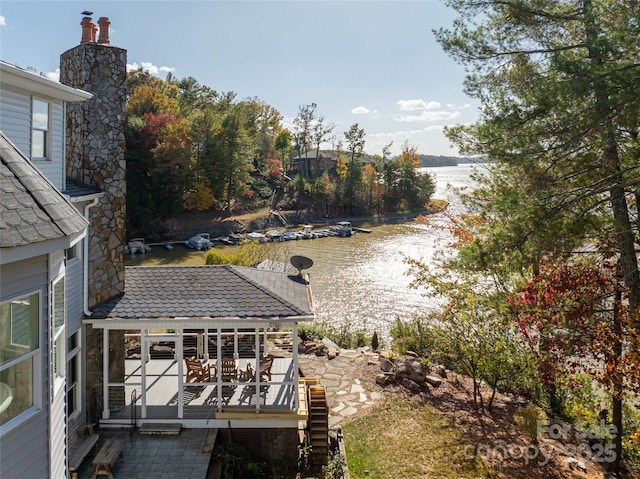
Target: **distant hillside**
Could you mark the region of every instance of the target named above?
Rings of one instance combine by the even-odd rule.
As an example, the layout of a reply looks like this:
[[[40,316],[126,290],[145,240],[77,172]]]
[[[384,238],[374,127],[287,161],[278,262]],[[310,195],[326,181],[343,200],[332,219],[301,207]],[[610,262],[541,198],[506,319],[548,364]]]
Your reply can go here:
[[[419,157],[422,167],[433,167],[452,166],[456,166],[460,163],[465,163],[471,160],[468,158],[457,157],[441,156],[421,154],[420,153]]]

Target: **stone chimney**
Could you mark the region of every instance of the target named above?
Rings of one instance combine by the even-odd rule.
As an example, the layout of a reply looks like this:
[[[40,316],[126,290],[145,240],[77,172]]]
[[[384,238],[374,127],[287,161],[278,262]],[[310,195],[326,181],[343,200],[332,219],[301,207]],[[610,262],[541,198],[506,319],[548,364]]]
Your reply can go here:
[[[103,17],[99,19],[100,35],[96,43],[97,28],[89,16],[82,19],[82,39],[80,44],[60,55],[60,83],[93,93],[93,98],[83,102],[69,102],[67,106],[66,127],[66,175],[80,183],[98,188],[106,193],[90,210],[88,283],[89,289],[89,308],[124,292],[125,266],[126,165],[125,161],[126,97],[126,75],[127,51],[112,45],[109,39],[109,20]],[[98,395],[97,402],[101,404],[102,386],[102,332],[87,326],[87,398]],[[114,380],[124,380],[124,344],[122,332],[112,331],[110,335],[111,347],[117,351],[111,354],[110,377]]]
[[[89,16],[82,19],[82,41],[79,45],[62,54],[60,58],[60,83],[91,92],[95,96],[86,102],[72,102],[67,105],[67,176],[83,184],[97,187],[106,193],[97,206],[91,208],[89,296],[89,307],[124,292],[125,205],[126,185],[125,181],[126,167],[124,155],[126,144],[125,139],[126,117],[126,50],[111,45],[109,38],[109,19],[105,17],[99,18],[100,36],[95,42],[95,25]]]

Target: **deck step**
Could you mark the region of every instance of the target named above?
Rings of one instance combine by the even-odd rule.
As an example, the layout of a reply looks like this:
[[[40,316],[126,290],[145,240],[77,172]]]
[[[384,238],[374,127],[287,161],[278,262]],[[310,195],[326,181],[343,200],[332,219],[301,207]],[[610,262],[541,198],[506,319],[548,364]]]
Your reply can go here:
[[[147,435],[179,435],[182,427],[181,423],[167,423],[163,424],[149,423],[145,423],[140,426],[139,433]]]

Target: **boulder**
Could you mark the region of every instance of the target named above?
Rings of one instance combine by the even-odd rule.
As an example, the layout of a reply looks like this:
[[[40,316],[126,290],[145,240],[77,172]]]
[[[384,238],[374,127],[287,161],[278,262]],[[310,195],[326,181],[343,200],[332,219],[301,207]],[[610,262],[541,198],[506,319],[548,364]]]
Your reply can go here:
[[[416,358],[419,358],[419,356],[416,352],[412,351],[407,351],[406,350],[405,355],[408,356]]]
[[[427,366],[419,359],[410,357],[399,361],[396,364],[396,375],[401,378],[407,378],[418,383],[424,383],[427,373]]]
[[[401,378],[400,383],[406,388],[413,393],[418,393],[422,391],[422,387],[416,382],[410,379],[406,378]]]
[[[376,383],[383,386],[395,382],[395,376],[391,374],[380,374],[376,376]]]
[[[326,346],[327,355],[329,359],[333,359],[339,355],[340,351],[340,350],[339,346],[328,338],[324,337],[322,340],[322,344],[325,348]]]
[[[387,372],[392,371],[394,367],[394,363],[390,360],[384,357],[380,357],[380,367],[383,371]]]
[[[437,388],[438,387],[442,384],[442,379],[438,377],[434,376],[426,376],[425,378],[425,382],[432,386]]]

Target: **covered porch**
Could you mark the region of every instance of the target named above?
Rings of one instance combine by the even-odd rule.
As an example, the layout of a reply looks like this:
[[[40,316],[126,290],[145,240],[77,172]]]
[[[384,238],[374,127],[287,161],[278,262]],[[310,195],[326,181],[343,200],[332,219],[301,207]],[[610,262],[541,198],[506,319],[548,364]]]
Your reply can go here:
[[[313,319],[308,281],[299,275],[228,266],[198,267],[127,267],[127,286],[123,295],[93,309],[94,315],[84,321],[97,333],[101,332],[101,369],[95,377],[101,377],[101,423],[138,426],[142,423],[179,423],[184,427],[211,427],[264,428],[297,427],[298,420],[303,418],[300,393],[297,342],[299,322]]]
[[[124,367],[123,381],[103,381],[104,397],[101,423],[138,426],[142,423],[179,422],[184,427],[226,427],[231,419],[238,428],[244,420],[260,418],[261,427],[269,428],[288,420],[292,425],[304,417],[300,412],[299,376],[297,345],[297,324],[293,323],[287,328],[273,328],[270,323],[249,329],[244,319],[241,328],[180,328],[164,330],[142,330],[139,334],[122,331],[127,352]],[[109,357],[105,356],[104,377],[109,378]],[[105,330],[104,339],[109,337],[109,330]],[[198,365],[196,372],[189,363]],[[104,351],[110,351],[106,344]]]

